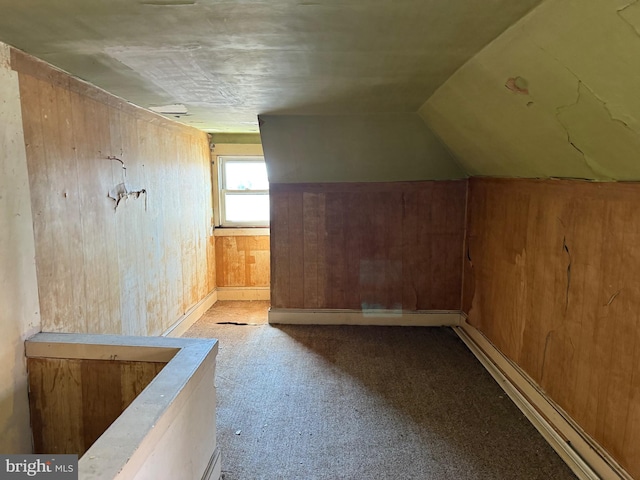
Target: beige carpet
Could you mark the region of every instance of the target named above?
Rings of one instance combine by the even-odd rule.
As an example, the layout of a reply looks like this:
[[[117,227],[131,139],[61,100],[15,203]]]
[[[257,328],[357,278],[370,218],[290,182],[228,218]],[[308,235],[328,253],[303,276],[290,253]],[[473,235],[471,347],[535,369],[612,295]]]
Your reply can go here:
[[[315,326],[269,326],[266,322],[267,302],[219,302],[184,335],[219,338],[220,342],[216,383],[218,388],[218,441],[222,451],[223,478],[227,480],[288,479],[460,479],[571,479],[575,477],[518,410],[453,332],[447,328]]]

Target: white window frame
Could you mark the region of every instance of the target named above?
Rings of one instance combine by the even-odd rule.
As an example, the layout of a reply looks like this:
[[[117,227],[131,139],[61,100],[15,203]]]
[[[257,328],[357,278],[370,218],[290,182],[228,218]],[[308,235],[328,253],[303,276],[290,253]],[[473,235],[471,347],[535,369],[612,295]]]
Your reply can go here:
[[[269,227],[269,220],[265,223],[255,222],[234,222],[226,219],[226,209],[225,202],[226,194],[229,193],[236,195],[269,195],[269,190],[231,190],[226,188],[225,165],[226,161],[233,162],[243,161],[250,162],[256,162],[265,163],[264,156],[234,155],[217,156],[218,162],[218,169],[219,217],[221,227],[234,227],[238,228],[255,227]]]

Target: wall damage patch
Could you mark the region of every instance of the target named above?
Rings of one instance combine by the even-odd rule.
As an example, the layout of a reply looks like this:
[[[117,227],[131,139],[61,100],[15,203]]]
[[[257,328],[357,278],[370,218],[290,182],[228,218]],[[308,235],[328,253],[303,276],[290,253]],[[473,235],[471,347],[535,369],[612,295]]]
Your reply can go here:
[[[515,93],[529,95],[528,85],[528,81],[522,77],[518,76],[516,77],[512,77],[508,79],[505,84],[506,88]]]
[[[146,199],[147,189],[139,188],[134,188],[129,186],[125,183],[120,183],[108,192],[108,197],[115,201],[115,205],[114,210],[117,210],[118,206],[122,200],[127,200],[131,197],[138,199],[141,195],[145,195],[145,212],[147,208]]]
[[[563,251],[567,253],[568,259],[568,263],[566,269],[567,275],[567,279],[565,297],[565,314],[567,313],[569,304],[569,298],[571,282],[571,275],[572,257],[566,242],[566,236],[563,239]]]
[[[633,9],[630,7],[634,7],[638,5],[638,0],[634,0],[621,8],[618,9],[616,13],[626,24],[628,24],[636,35],[640,36],[640,30],[635,22],[637,18],[634,18]],[[636,12],[635,17],[638,17]]]
[[[578,79],[577,84],[576,98],[573,103],[557,107],[555,114],[557,121],[563,128],[567,136],[567,142],[583,156],[585,163],[594,173],[595,178],[610,180],[619,180],[619,172],[625,172],[626,179],[635,179],[640,178],[640,167],[635,160],[640,149],[640,135],[625,121],[614,117],[606,101],[599,96],[586,84]]]

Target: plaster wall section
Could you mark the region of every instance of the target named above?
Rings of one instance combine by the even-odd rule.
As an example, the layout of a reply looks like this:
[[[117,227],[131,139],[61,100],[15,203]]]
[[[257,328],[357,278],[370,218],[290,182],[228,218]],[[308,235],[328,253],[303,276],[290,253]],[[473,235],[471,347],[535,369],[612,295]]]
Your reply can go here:
[[[323,116],[269,115],[261,116],[261,134],[270,183],[363,182],[383,182],[429,180],[447,180],[464,178],[465,174],[449,151],[426,126],[418,114],[412,113],[382,115],[329,115]]]
[[[18,80],[17,73],[11,70],[9,58],[9,46],[0,43],[0,116],[2,123],[0,134],[0,303],[0,378],[0,451],[4,453],[30,453],[32,449],[27,391],[27,374],[23,343],[25,339],[40,330],[40,322],[35,260],[35,253],[27,162],[24,143]]]
[[[517,177],[552,177],[579,178],[602,181],[640,179],[640,165],[636,158],[640,143],[640,96],[637,92],[640,69],[637,59],[640,54],[640,6],[637,1],[609,1],[547,0],[514,25],[463,66],[424,103],[419,112],[429,126],[449,147],[469,175]]]

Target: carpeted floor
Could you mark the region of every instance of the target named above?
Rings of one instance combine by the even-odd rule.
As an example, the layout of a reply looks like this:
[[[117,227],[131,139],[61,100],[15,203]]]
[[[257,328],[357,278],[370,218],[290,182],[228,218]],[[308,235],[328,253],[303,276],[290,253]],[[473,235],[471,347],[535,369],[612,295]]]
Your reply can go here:
[[[218,338],[220,342],[216,380],[218,399],[217,413],[218,441],[222,451],[224,480],[402,479],[545,479],[574,479],[572,473],[508,398],[450,328],[315,326],[269,326],[266,322],[267,302],[218,302],[184,336]]]

